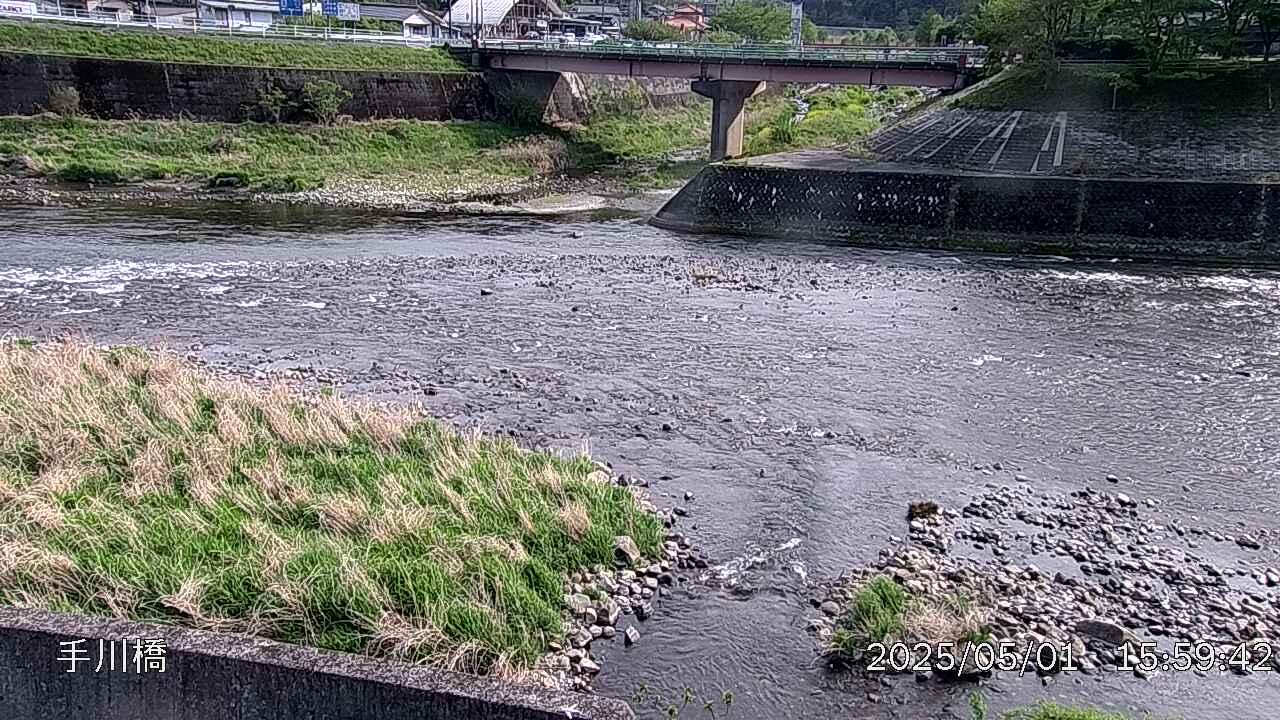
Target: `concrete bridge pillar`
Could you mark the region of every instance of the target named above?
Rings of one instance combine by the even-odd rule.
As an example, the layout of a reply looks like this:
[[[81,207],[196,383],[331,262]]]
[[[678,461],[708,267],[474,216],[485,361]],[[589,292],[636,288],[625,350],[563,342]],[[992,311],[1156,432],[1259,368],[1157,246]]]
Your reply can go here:
[[[694,93],[713,99],[710,160],[714,162],[741,155],[743,146],[743,127],[744,123],[743,110],[745,100],[761,92],[765,87],[764,81],[711,80],[695,80],[691,88]]]

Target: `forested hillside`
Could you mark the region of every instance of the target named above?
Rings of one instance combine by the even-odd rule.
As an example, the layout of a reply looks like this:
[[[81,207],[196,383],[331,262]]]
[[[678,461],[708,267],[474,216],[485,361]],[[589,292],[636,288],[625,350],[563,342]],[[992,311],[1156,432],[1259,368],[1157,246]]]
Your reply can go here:
[[[914,27],[928,8],[932,8],[945,17],[956,17],[969,12],[977,5],[976,0],[806,0],[804,4],[805,13],[819,25],[863,27],[877,27],[892,26],[900,28]]]

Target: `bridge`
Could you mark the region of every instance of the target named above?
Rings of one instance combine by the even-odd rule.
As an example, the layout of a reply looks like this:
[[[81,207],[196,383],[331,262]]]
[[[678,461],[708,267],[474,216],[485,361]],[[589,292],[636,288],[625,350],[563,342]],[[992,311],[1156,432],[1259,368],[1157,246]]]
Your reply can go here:
[[[641,77],[688,78],[692,83],[692,91],[713,101],[711,159],[716,161],[741,155],[743,139],[743,107],[746,99],[762,91],[768,82],[797,83],[819,83],[872,86],[893,85],[955,90],[963,87],[976,69],[971,59],[981,58],[985,48],[929,48],[756,45],[731,46],[703,44],[604,42],[589,45],[487,40],[468,50],[476,63],[489,69],[562,73],[601,74]]]

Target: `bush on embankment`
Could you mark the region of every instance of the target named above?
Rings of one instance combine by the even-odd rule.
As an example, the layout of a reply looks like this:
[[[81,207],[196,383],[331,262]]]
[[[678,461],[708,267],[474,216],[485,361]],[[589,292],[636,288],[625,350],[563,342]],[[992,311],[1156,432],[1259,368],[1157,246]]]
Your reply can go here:
[[[881,91],[873,91],[857,86],[833,88],[810,94],[803,99],[810,106],[803,118],[796,120],[796,106],[791,99],[782,97],[748,108],[745,150],[748,155],[766,154],[799,148],[850,145],[877,128],[885,114],[901,104],[911,104],[921,98],[918,91],[905,88],[893,88]]]
[[[307,397],[281,385],[265,388],[208,374],[172,354],[121,348],[107,350],[71,343],[6,343],[0,347],[0,603],[247,633],[326,648],[485,672],[528,668],[560,632],[565,575],[597,563],[611,563],[614,536],[631,535],[644,553],[657,551],[660,523],[583,457],[566,459],[520,449],[509,441],[461,434],[404,409],[385,409],[324,394]]]
[[[1205,116],[1274,113],[1280,105],[1280,63],[1261,64],[1247,61],[1218,61],[1206,60],[1171,69],[1157,76],[1145,76],[1132,66],[1091,64],[1063,65],[1057,72],[1047,72],[1031,67],[1013,67],[955,101],[955,107],[990,110],[1091,111],[1128,110],[1147,112],[1201,113]]]
[[[338,44],[312,40],[274,41],[247,39],[226,39],[215,36],[186,35],[178,36],[151,31],[116,31],[94,30],[25,23],[20,24],[0,23],[0,51],[9,51],[120,59],[154,60],[171,62],[287,68],[443,72],[462,72],[466,69],[443,49],[386,45]]]

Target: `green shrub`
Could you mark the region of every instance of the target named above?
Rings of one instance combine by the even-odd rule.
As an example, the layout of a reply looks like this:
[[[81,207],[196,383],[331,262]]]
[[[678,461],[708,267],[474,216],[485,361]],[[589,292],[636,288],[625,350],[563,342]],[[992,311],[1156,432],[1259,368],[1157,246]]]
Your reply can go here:
[[[341,86],[329,81],[315,81],[304,84],[303,94],[304,104],[315,120],[324,126],[333,125],[343,104],[352,98],[352,94]]]
[[[735,45],[741,43],[743,40],[742,36],[732,31],[724,30],[716,30],[705,34],[702,38],[703,42],[722,45]]]
[[[885,576],[880,576],[873,579],[855,594],[849,615],[845,618],[844,624],[865,642],[883,642],[899,635],[904,631],[903,622],[907,608],[908,598],[903,588]]]
[[[627,22],[623,29],[623,36],[630,39],[648,42],[662,42],[677,41],[684,38],[684,33],[679,29],[656,20],[638,19]]]
[[[790,145],[795,142],[796,138],[797,123],[794,115],[788,113],[777,117],[771,125],[773,139],[778,143],[785,146]]]
[[[258,106],[264,118],[268,121],[276,124],[280,123],[283,114],[289,104],[289,99],[284,90],[274,85],[269,85],[259,91]]]
[[[115,184],[123,182],[127,179],[115,169],[102,167],[81,162],[71,162],[64,166],[56,173],[58,178],[67,182],[99,184]]]
[[[499,116],[506,124],[519,129],[535,129],[543,126],[546,112],[545,103],[534,93],[520,86],[511,85],[500,90],[495,93],[495,105]]]
[[[78,116],[81,112],[81,98],[77,89],[69,86],[56,86],[49,89],[49,110],[60,116],[69,117]]]
[[[244,187],[248,185],[250,181],[250,174],[241,170],[230,170],[228,171],[220,171],[214,174],[209,180],[208,184],[212,187]]]

